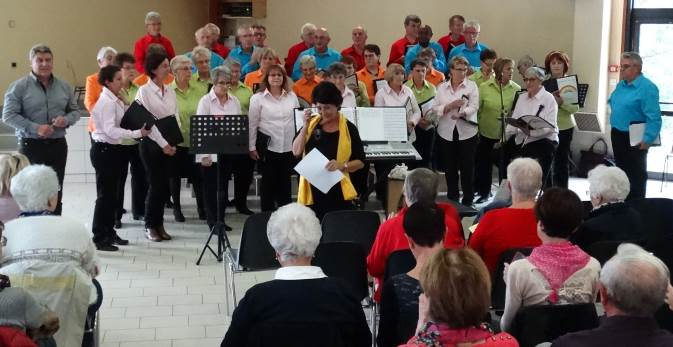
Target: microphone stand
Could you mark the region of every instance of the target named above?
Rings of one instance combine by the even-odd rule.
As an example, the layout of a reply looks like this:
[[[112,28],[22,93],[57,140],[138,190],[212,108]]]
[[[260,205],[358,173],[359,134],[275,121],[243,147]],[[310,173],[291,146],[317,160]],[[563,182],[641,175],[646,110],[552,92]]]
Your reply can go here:
[[[505,147],[506,141],[505,136],[506,112],[504,108],[503,91],[503,87],[500,78],[497,81],[499,88],[500,99],[501,103],[500,122],[500,142],[499,165],[499,184],[504,180],[506,171],[505,164]]]

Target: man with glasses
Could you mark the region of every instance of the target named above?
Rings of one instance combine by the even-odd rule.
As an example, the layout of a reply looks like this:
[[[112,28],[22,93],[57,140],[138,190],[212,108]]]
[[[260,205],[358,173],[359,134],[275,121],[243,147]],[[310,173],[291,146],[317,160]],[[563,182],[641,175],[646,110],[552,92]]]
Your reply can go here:
[[[65,138],[66,128],[75,124],[82,115],[72,88],[69,84],[53,76],[53,57],[51,49],[47,46],[42,44],[37,44],[30,49],[29,56],[32,70],[30,74],[12,83],[5,94],[2,118],[4,123],[14,128],[19,144],[18,151],[28,157],[32,164],[44,164],[53,168],[57,174],[59,185],[63,185],[67,154],[67,143]],[[57,204],[54,213],[60,216],[62,208],[62,191],[59,189]]]
[[[471,67],[476,70],[480,67],[480,55],[482,51],[488,48],[485,44],[477,42],[480,31],[480,24],[475,20],[469,20],[464,25],[464,30],[463,34],[465,38],[465,42],[457,46],[450,51],[448,61],[451,61],[452,58],[456,56],[464,56],[469,62]]]
[[[649,148],[658,137],[661,129],[662,122],[659,101],[659,91],[656,85],[642,74],[642,58],[635,52],[625,52],[621,55],[620,66],[620,81],[608,100],[611,110],[610,122],[611,126],[611,139],[613,151],[617,166],[623,170],[629,179],[631,188],[627,200],[640,198],[644,198],[646,194],[647,172],[647,153]],[[645,129],[640,142],[634,146],[631,145],[629,130],[630,125],[635,123],[645,123]]]
[[[262,48],[262,47],[266,47],[266,45],[265,41],[267,37],[266,31],[266,27],[260,24],[254,24],[251,26],[253,33],[253,38],[254,46]]]
[[[328,46],[328,45],[331,40],[329,33],[326,28],[318,28],[315,33],[315,39],[314,46],[301,53],[294,65],[291,76],[294,81],[298,80],[302,74],[299,62],[303,56],[308,55],[314,56],[316,61],[316,66],[319,72],[324,71],[333,63],[338,62],[341,58],[341,54]]]

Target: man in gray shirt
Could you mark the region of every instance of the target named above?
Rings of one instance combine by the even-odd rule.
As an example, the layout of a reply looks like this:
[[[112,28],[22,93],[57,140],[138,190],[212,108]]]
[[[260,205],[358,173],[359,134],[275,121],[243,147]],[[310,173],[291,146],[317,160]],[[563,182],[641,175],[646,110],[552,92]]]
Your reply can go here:
[[[51,167],[57,172],[59,183],[62,188],[67,156],[67,143],[65,137],[65,129],[77,122],[82,114],[75,98],[72,87],[64,81],[53,76],[53,56],[50,48],[43,44],[37,44],[30,49],[29,56],[32,70],[30,74],[12,83],[5,94],[2,118],[4,123],[14,128],[18,139],[18,151],[28,157],[32,164],[44,164]],[[59,191],[58,206],[54,213],[60,216],[62,208],[61,199],[63,193]]]

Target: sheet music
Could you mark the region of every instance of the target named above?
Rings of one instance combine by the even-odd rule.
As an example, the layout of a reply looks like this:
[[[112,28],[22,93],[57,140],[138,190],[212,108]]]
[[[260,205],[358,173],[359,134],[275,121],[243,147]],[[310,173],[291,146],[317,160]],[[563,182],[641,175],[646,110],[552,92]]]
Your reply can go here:
[[[377,91],[382,89],[389,84],[388,83],[385,79],[376,79],[377,80],[374,80],[376,92]]]
[[[362,140],[371,142],[376,141],[407,142],[407,131],[406,110],[402,107],[357,107],[357,126]]]
[[[356,113],[356,109],[353,107],[341,107],[339,111],[340,112],[346,117],[349,121],[357,126]]]
[[[355,73],[345,78],[345,84],[348,88],[353,89],[357,88],[358,86],[358,80]]]

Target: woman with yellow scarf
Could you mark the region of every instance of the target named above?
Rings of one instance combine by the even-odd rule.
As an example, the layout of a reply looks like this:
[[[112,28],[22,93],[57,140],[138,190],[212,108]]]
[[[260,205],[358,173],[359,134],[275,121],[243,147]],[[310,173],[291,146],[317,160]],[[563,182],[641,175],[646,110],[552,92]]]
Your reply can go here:
[[[357,198],[358,193],[351,182],[350,174],[362,169],[364,165],[364,149],[356,126],[345,118],[339,111],[343,100],[340,91],[332,82],[321,82],[313,89],[312,98],[318,111],[318,115],[305,113],[304,125],[293,142],[293,152],[295,156],[300,157],[305,155],[315,148],[330,160],[326,167],[330,171],[340,170],[345,174],[340,183],[334,186],[325,194],[313,186],[302,176],[299,183],[298,202],[311,207],[320,220],[329,211],[354,209],[353,201]]]

